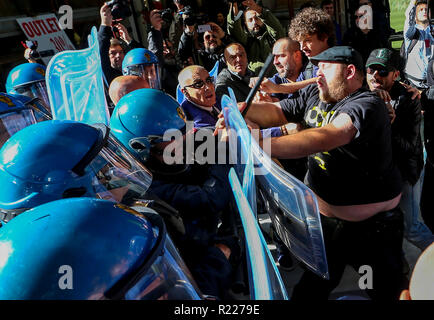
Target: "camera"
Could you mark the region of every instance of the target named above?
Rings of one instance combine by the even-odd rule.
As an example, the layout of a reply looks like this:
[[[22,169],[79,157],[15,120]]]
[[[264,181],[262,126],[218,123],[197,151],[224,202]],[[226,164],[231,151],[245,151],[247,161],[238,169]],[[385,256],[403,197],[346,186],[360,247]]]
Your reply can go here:
[[[183,11],[182,13],[183,19],[184,24],[188,26],[192,26],[196,24],[202,25],[203,24],[207,24],[205,23],[209,22],[209,18],[207,14],[201,14],[199,15],[195,14],[190,6],[186,6]]]
[[[105,3],[110,7],[112,16],[114,20],[122,20],[132,15],[131,9],[128,0],[112,0]]]
[[[162,10],[158,12],[160,15],[163,21],[167,23],[168,24],[169,24],[173,21],[172,10],[169,8]]]
[[[24,40],[26,41],[21,44],[26,48],[30,49],[29,57],[36,60],[37,59],[38,59],[41,57],[37,50],[38,46],[38,45],[37,41]]]

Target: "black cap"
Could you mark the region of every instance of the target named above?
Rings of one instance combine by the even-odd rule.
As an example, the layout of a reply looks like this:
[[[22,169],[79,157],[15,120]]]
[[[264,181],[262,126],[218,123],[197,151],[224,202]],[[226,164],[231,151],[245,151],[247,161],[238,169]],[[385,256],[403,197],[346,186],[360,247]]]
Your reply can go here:
[[[366,67],[373,65],[380,65],[384,67],[388,71],[399,70],[401,63],[399,53],[386,48],[382,48],[380,49],[376,49],[371,52],[368,58],[366,63]]]
[[[339,62],[347,64],[353,64],[358,70],[363,71],[364,69],[362,56],[356,50],[351,47],[347,46],[334,46],[322,52],[315,56],[310,58],[310,60],[313,64],[317,65],[320,61]]]
[[[426,0],[416,0],[415,5],[416,6],[418,6],[420,4],[428,4],[428,1]]]

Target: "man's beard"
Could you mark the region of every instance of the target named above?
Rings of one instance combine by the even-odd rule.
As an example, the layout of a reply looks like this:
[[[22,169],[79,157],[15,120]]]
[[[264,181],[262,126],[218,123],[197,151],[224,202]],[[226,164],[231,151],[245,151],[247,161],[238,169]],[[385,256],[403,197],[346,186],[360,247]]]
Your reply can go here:
[[[320,89],[319,90],[319,96],[321,101],[328,103],[333,103],[337,102],[341,100],[347,96],[347,92],[345,83],[344,79],[344,75],[345,74],[341,73],[335,77],[327,86],[328,86],[328,91],[326,92]]]
[[[266,28],[265,25],[262,25],[257,31],[253,30],[252,30],[249,32],[253,35],[252,36],[256,37],[263,34],[264,33]]]
[[[221,48],[222,47],[216,46],[212,47],[209,47],[205,48],[205,52],[209,54],[214,54],[219,52]]]
[[[113,68],[119,71],[122,71],[122,61],[119,65],[119,63],[115,63],[112,65],[112,69]]]
[[[294,70],[291,69],[289,65],[290,64],[285,64],[287,65],[283,65],[283,69],[279,69],[279,76],[282,78],[291,78],[294,74]]]

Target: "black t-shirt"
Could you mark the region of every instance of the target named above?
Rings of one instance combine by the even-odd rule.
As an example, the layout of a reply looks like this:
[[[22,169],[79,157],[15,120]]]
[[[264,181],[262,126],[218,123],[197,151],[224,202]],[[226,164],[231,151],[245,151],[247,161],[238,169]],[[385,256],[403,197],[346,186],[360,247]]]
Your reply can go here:
[[[384,102],[374,93],[362,88],[336,104],[326,104],[319,99],[317,84],[313,84],[301,90],[298,97],[285,99],[280,102],[283,111],[289,122],[303,122],[306,127],[314,128],[323,126],[329,123],[340,113],[345,113],[350,116],[357,131],[355,138],[348,144],[329,151],[313,154],[308,157],[308,171],[305,182],[315,193],[328,203],[332,205],[353,205],[374,203],[389,200],[397,196],[401,191],[402,183],[400,174],[392,159],[391,130],[390,120]]]

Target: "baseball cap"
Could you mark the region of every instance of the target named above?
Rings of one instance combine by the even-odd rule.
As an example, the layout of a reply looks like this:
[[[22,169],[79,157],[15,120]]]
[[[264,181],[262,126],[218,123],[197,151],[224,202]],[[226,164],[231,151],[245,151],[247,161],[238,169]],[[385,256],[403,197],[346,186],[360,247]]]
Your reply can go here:
[[[352,64],[359,70],[363,71],[364,67],[363,66],[363,59],[361,55],[353,48],[349,46],[334,46],[322,52],[315,56],[310,58],[310,61],[316,66],[320,61],[339,62],[347,64]]]
[[[366,63],[366,67],[370,67],[372,65],[380,65],[384,67],[388,71],[398,70],[401,64],[400,57],[397,51],[393,51],[389,49],[385,48],[379,48],[381,49],[376,49],[371,52],[368,58]]]

